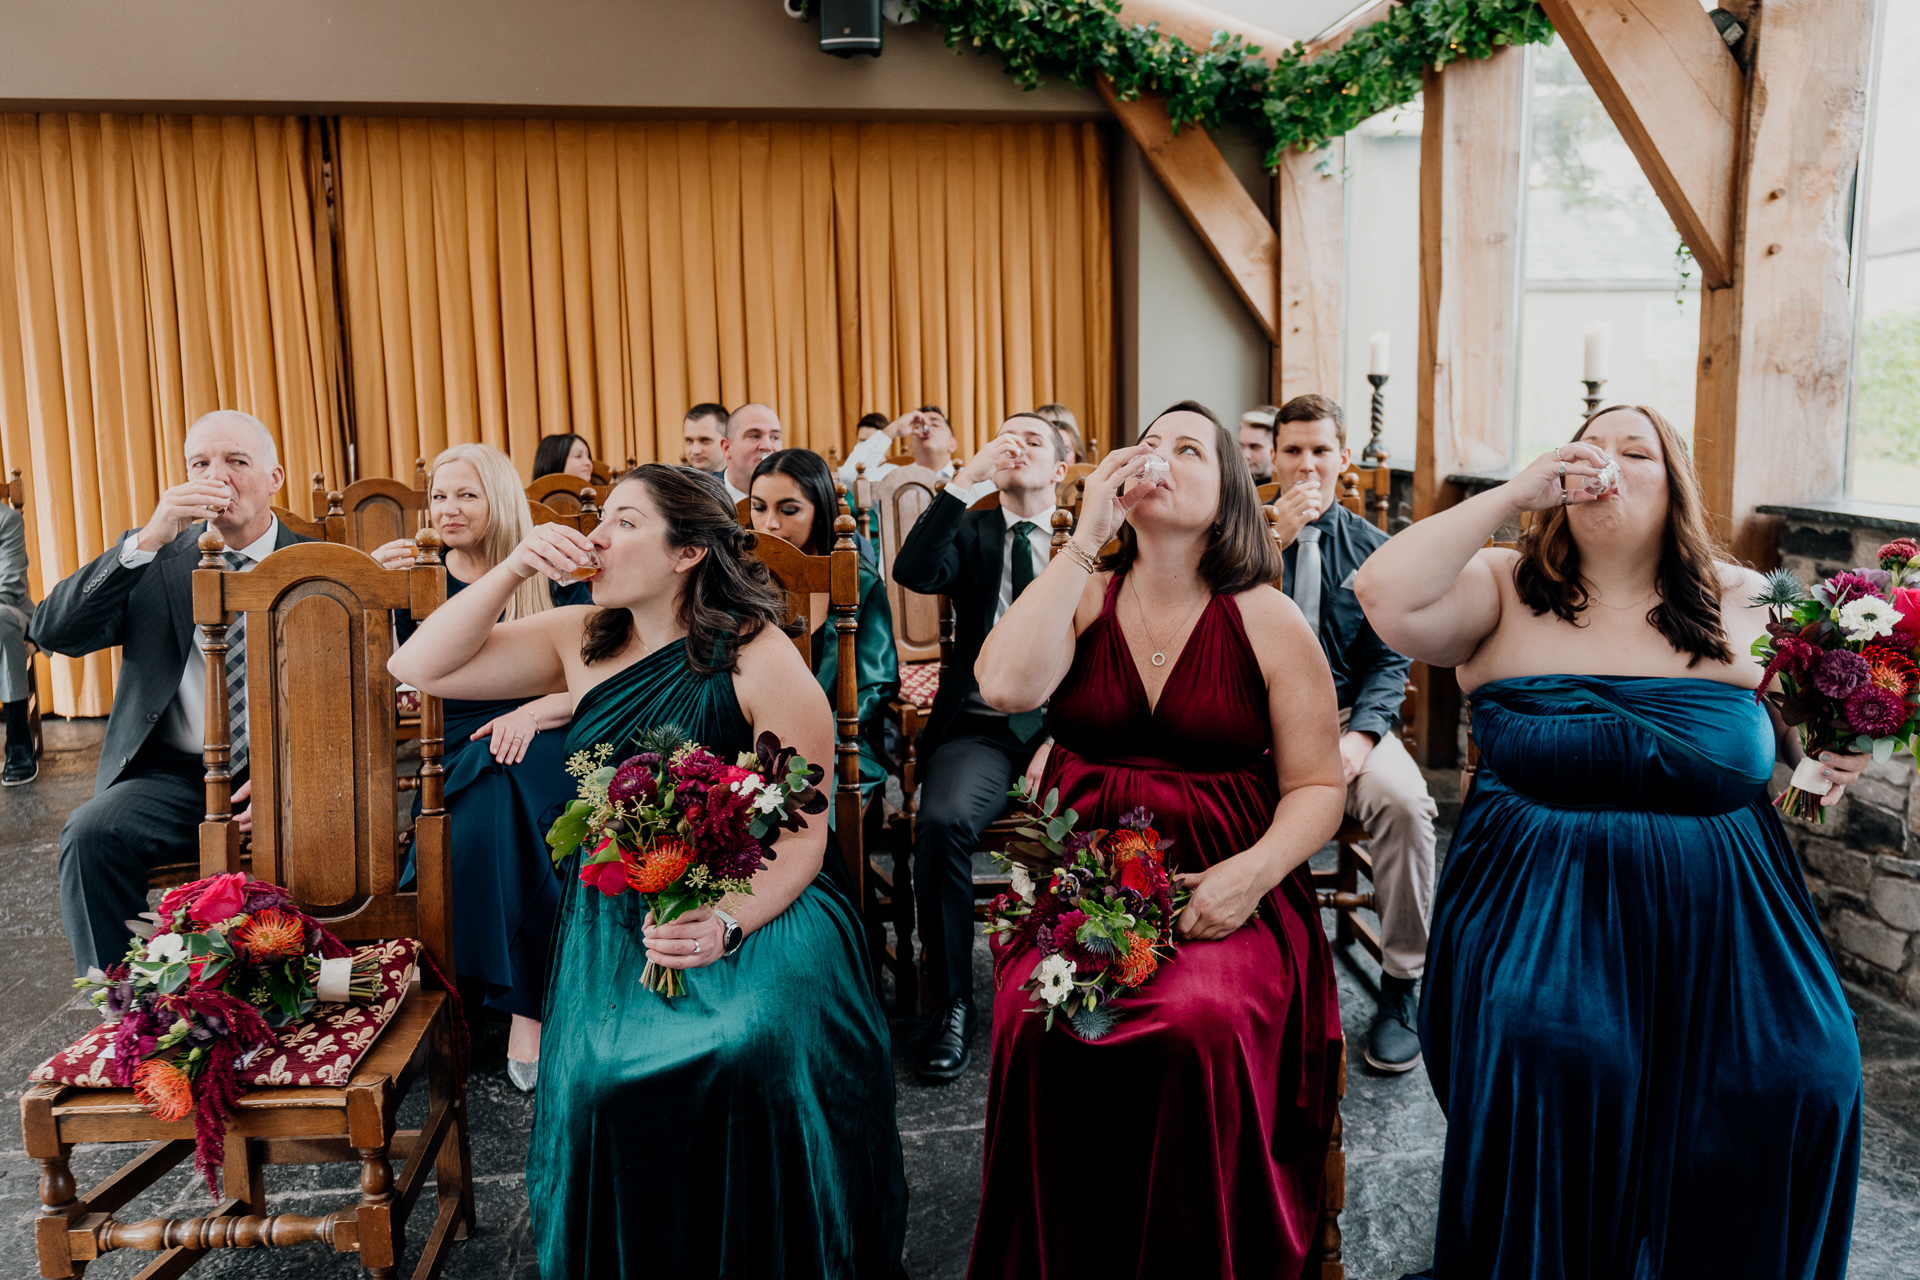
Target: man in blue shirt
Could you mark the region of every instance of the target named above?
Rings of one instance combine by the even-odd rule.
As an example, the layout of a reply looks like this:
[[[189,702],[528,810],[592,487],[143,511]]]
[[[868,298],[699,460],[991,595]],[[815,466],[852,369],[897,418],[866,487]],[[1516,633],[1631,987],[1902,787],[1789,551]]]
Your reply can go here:
[[[1295,600],[1318,635],[1333,675],[1343,731],[1338,745],[1348,789],[1347,813],[1366,826],[1372,858],[1383,954],[1380,1007],[1364,1050],[1368,1063],[1388,1073],[1409,1070],[1419,1062],[1417,983],[1423,973],[1434,885],[1435,806],[1419,770],[1394,732],[1411,660],[1389,649],[1372,630],[1352,589],[1357,568],[1388,535],[1335,501],[1339,476],[1351,464],[1341,407],[1329,398],[1311,394],[1292,398],[1274,417],[1273,479],[1288,487],[1275,502],[1278,535],[1285,544],[1283,589]]]

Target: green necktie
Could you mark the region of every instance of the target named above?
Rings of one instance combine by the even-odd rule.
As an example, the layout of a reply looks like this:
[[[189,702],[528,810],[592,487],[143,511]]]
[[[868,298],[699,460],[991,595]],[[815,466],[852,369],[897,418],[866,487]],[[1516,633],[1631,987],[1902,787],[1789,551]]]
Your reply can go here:
[[[1033,522],[1022,520],[1010,527],[1014,540],[1011,552],[1011,581],[1012,597],[1016,600],[1035,577],[1032,548],[1029,536],[1037,526]],[[1044,708],[1008,715],[1008,727],[1023,744],[1035,737],[1043,726],[1045,718]]]

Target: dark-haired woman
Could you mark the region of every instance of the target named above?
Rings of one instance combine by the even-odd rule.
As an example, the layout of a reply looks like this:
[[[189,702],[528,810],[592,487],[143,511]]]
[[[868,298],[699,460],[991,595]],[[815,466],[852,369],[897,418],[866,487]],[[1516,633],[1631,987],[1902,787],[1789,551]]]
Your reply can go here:
[[[536,450],[532,480],[555,474],[568,474],[590,483],[593,479],[593,463],[590,445],[584,438],[576,434],[567,433],[546,436],[541,439]]]
[[[787,448],[767,456],[756,467],[749,485],[752,528],[790,542],[810,555],[827,555],[832,549],[838,504],[828,464],[811,450]],[[883,709],[898,690],[898,664],[885,582],[879,575],[871,545],[856,537],[859,593],[855,644],[860,732],[861,789],[863,802],[884,783],[886,774],[882,761]],[[810,604],[809,623],[813,633],[812,662],[815,678],[831,702],[840,666],[832,628],[824,625],[830,616],[826,594],[818,593]]]
[[[825,815],[780,840],[749,896],[654,927],[639,893],[603,897],[568,868],[556,932],[527,1183],[542,1274],[550,1279],[623,1275],[890,1277],[900,1260],[906,1202],[885,1022],[869,977],[858,917],[825,860]],[[645,730],[671,723],[727,759],[769,731],[813,762],[832,760],[832,716],[779,624],[784,609],[715,478],[685,467],[645,464],[613,487],[590,539],[556,523],[540,526],[499,566],[434,613],[389,664],[399,677],[445,698],[521,697],[564,691],[575,699],[569,752],[610,745],[616,759],[632,753]],[[494,619],[519,582],[538,572],[560,582],[597,557],[594,602],[496,626]],[[637,985],[647,960],[684,971],[686,994],[669,1000]]]
[[[1839,1277],[1845,1273],[1859,1154],[1862,1073],[1851,1015],[1800,873],[1766,790],[1776,758],[1798,763],[1798,747],[1756,702],[1761,667],[1746,655],[1765,624],[1757,574],[1719,560],[1685,444],[1653,409],[1611,408],[1506,484],[1418,524],[1374,552],[1355,587],[1382,640],[1419,660],[1455,668],[1471,702],[1480,764],[1437,891],[1420,1024],[1426,1064],[1448,1122],[1433,1276],[1501,1280],[1543,1277]],[[1493,530],[1524,512],[1543,512],[1519,551],[1482,548]],[[1865,760],[1839,754],[1825,761],[1836,800]]]
[[[1340,1031],[1331,961],[1305,864],[1340,824],[1344,803],[1334,686],[1320,648],[1296,606],[1272,586],[1281,566],[1236,444],[1209,411],[1189,401],[1158,416],[1135,446],[1112,451],[1088,478],[1075,537],[990,631],[976,666],[983,698],[1009,713],[1045,705],[1054,742],[1042,782],[1090,828],[1115,828],[1123,814],[1142,805],[1171,844],[1168,867],[1193,895],[1177,923],[1178,955],[1116,1005],[1118,1024],[1091,1041],[1061,1018],[1047,1031],[1022,986],[1044,958],[1040,948],[998,956],[983,1193],[969,1271],[974,1278],[1042,1276],[1299,1276],[1318,1221]],[[1119,553],[1095,559],[1117,531]]]

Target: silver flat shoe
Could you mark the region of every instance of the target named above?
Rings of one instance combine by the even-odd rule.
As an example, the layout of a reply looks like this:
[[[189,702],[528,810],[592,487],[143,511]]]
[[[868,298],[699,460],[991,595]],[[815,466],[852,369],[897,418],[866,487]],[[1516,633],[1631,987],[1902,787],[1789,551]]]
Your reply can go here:
[[[509,1058],[507,1062],[507,1075],[511,1083],[523,1093],[532,1093],[536,1087],[539,1071],[538,1061],[524,1062]]]

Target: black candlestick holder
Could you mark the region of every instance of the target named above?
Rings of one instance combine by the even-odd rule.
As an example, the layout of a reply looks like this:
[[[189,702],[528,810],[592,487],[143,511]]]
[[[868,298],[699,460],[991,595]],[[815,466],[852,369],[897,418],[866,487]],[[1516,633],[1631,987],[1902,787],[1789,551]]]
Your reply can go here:
[[[1383,440],[1384,422],[1384,387],[1389,375],[1369,373],[1366,378],[1372,387],[1371,406],[1370,438],[1361,453],[1362,464],[1369,467],[1385,465],[1389,456]]]
[[[1584,417],[1590,419],[1599,409],[1601,401],[1600,389],[1606,381],[1602,379],[1582,379],[1587,391],[1585,398],[1586,411]]]

